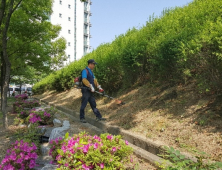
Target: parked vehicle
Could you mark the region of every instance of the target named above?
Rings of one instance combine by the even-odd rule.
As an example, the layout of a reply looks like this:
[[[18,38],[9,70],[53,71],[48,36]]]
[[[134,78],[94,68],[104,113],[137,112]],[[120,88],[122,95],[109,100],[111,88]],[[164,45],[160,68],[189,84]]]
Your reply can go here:
[[[28,96],[32,96],[33,95],[32,91],[32,87],[27,87],[27,92]]]
[[[25,93],[29,96],[33,95],[32,91],[32,87],[28,86],[22,86],[21,91],[22,95],[23,94]]]
[[[7,96],[9,97],[9,94],[11,96],[15,96],[19,94],[20,94],[20,88],[16,86],[10,86],[8,90]]]

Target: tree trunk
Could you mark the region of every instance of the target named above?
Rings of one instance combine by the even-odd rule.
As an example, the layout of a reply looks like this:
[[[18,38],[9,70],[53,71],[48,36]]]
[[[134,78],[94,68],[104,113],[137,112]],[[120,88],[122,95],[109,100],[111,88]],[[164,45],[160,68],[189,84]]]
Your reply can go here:
[[[2,110],[3,96],[3,91],[4,81],[5,77],[4,79],[5,75],[5,63],[3,57],[3,53],[1,50],[1,112]]]
[[[5,26],[3,30],[2,41],[2,45],[3,57],[5,65],[5,73],[3,89],[2,104],[3,122],[3,126],[6,130],[8,127],[7,110],[7,94],[9,85],[10,77],[11,64],[9,60],[9,58],[7,52],[7,44],[8,38],[7,36],[8,30],[10,23],[11,16],[13,12],[13,10],[14,0],[10,0],[9,5],[9,7],[6,19]]]
[[[10,62],[6,64],[6,72],[4,80],[3,90],[2,101],[2,105],[3,121],[3,127],[7,129],[8,127],[7,111],[7,95],[9,83],[10,72],[10,68],[11,66]]]
[[[19,89],[20,92],[20,96],[21,94],[22,82],[20,76],[19,78],[20,90]]]

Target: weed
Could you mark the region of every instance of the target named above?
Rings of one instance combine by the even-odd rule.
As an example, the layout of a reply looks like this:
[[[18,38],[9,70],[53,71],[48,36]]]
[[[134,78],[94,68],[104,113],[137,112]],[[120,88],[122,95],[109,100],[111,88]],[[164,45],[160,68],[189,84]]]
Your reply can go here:
[[[153,134],[152,136],[152,133],[147,133],[146,136],[148,138],[152,138]]]
[[[203,119],[199,121],[199,123],[202,127],[203,126],[206,124],[205,119],[204,121]]]
[[[15,97],[8,97],[7,100],[8,103],[14,103],[16,101]]]
[[[205,163],[205,162],[203,161],[208,160],[209,156],[204,152],[199,152],[197,157],[196,155],[197,161],[195,162],[193,161],[188,158],[186,158],[186,156],[181,154],[180,151],[176,150],[172,147],[168,148],[169,147],[164,147],[166,151],[166,154],[160,155],[162,157],[171,161],[172,163],[171,165],[167,165],[164,163],[161,165],[158,164],[159,168],[166,170],[208,170],[222,168],[222,162],[218,162],[212,163],[209,161]]]

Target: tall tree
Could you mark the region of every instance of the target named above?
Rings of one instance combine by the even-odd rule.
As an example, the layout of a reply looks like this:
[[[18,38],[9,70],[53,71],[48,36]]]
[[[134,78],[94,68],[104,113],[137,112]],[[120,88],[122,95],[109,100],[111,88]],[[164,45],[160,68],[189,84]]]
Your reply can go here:
[[[2,94],[3,92],[2,99],[2,103],[3,121],[3,125],[6,129],[8,127],[7,114],[6,105],[7,107],[7,94],[10,78],[11,63],[8,56],[7,46],[8,40],[8,31],[10,23],[10,20],[13,13],[17,8],[20,4],[22,0],[21,0],[16,3],[15,0],[9,0],[7,4],[7,8],[3,9],[6,11],[1,11],[0,13],[5,13],[5,20],[3,21],[4,23],[2,35],[2,42],[3,64],[3,69],[5,72],[4,78],[3,81],[3,89]],[[3,6],[6,4],[6,0],[2,0],[2,2],[1,6]],[[1,24],[1,20],[0,22]]]
[[[7,98],[8,84],[9,86],[11,71],[12,71],[13,76],[22,76],[23,78],[31,75],[27,74],[20,75],[21,71],[24,70],[28,71],[28,69],[32,68],[38,72],[48,72],[51,70],[51,66],[55,64],[59,64],[65,59],[64,50],[66,47],[66,43],[63,38],[57,39],[61,27],[52,25],[48,20],[49,16],[52,11],[52,1],[38,0],[8,0],[6,1],[2,0],[0,10],[6,10],[2,13],[6,15],[3,17],[2,24],[3,31],[0,35],[2,40],[2,63],[4,74],[2,78],[3,89],[2,90],[2,101],[3,123],[4,127],[7,128],[7,116],[6,112]],[[0,11],[0,24],[1,22],[1,15],[2,11]],[[3,6],[5,1],[5,7]],[[56,46],[59,49],[55,49]]]

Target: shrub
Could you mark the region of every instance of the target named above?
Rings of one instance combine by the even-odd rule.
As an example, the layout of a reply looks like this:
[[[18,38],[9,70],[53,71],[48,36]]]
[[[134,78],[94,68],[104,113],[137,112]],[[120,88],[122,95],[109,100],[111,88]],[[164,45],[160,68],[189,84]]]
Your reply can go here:
[[[30,108],[30,109],[35,107],[39,107],[40,105],[39,101],[35,100],[33,101],[21,100],[23,101],[18,101],[14,103],[13,108],[14,106],[14,110],[16,113],[20,113],[24,111],[24,108]]]
[[[190,79],[196,82],[201,92],[222,90],[222,62],[221,58],[222,34],[222,13],[221,8],[222,4],[222,0],[195,0],[182,8],[177,7],[173,9],[164,10],[162,15],[159,17],[150,16],[150,18],[146,25],[140,29],[134,28],[119,36],[111,43],[102,44],[98,48],[77,61],[50,75],[34,85],[33,89],[36,93],[48,90],[55,90],[59,91],[71,88],[73,82],[73,78],[79,76],[80,72],[87,64],[87,60],[91,58],[95,59],[99,63],[95,69],[94,72],[100,83],[107,92],[114,92],[122,88],[130,87],[134,82],[151,81],[156,80],[167,81],[170,83],[185,83]]]
[[[54,115],[56,114],[57,110],[52,107],[50,108],[45,108],[26,110],[22,110],[18,118],[16,118],[14,123],[17,124],[21,123],[19,122],[28,123],[37,123],[41,125],[49,125],[53,124]]]
[[[24,93],[24,94],[17,95],[14,97],[18,100],[23,100],[28,99],[28,98],[27,94]]]
[[[32,169],[34,168],[36,164],[36,160],[38,157],[36,152],[37,148],[35,144],[33,143],[24,142],[22,139],[21,141],[17,141],[11,145],[9,149],[8,149],[5,157],[2,161],[1,166],[0,164],[0,169],[5,170],[21,170]]]
[[[205,154],[207,153],[201,152],[197,157],[196,155],[197,161],[198,162],[195,162],[189,159],[178,151],[171,147],[170,148],[166,147],[165,146],[166,154],[164,155],[159,155],[166,159],[169,159],[172,163],[173,164],[168,166],[166,165],[159,165],[160,168],[164,170],[210,170],[222,168],[222,163],[220,162],[216,162],[214,163],[210,162],[209,157]],[[203,160],[207,160],[207,162],[205,161]]]
[[[91,136],[85,133],[82,133],[69,138],[69,134],[67,133],[64,140],[58,139],[50,141],[51,148],[50,151],[50,155],[56,160],[59,165],[61,170],[64,169],[89,169],[87,170],[94,169],[119,169],[124,168],[124,164],[129,162],[129,157],[132,152],[132,148],[128,146],[128,142],[121,139],[121,136],[114,136],[107,134],[101,134],[100,137],[96,136]]]
[[[30,113],[29,118],[29,122],[32,123],[39,123],[41,125],[48,125],[53,124],[54,112],[49,112],[46,110],[38,110],[40,111],[31,110]]]
[[[21,129],[17,129],[19,130],[11,137],[13,137],[18,140],[23,140],[24,142],[33,143],[37,146],[37,151],[35,152],[39,153],[40,151],[40,136],[42,135],[39,130],[38,125],[37,123],[33,123],[35,124],[30,124],[28,128],[26,127]]]

